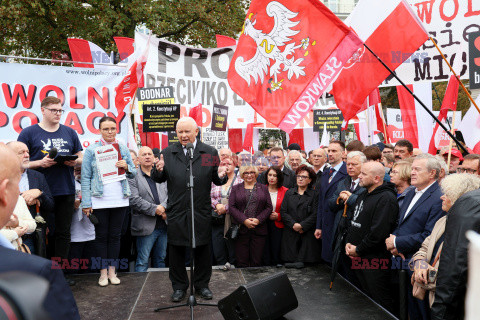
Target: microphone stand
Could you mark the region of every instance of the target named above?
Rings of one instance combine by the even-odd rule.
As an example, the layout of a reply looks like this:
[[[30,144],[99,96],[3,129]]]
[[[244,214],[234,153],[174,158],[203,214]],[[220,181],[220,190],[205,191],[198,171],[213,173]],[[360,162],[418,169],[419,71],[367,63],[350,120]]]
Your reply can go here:
[[[195,251],[196,247],[195,230],[194,204],[193,191],[194,187],[193,164],[193,149],[188,148],[187,151],[189,162],[189,181],[186,187],[190,190],[191,226],[190,257],[190,289],[189,287],[190,294],[188,298],[186,303],[177,305],[172,305],[165,307],[161,307],[154,310],[156,312],[163,310],[172,309],[182,307],[190,307],[191,320],[194,320],[194,306],[198,305],[202,306],[206,306],[217,307],[217,304],[205,303],[197,303],[194,293],[194,283],[195,275],[194,271],[195,261]]]

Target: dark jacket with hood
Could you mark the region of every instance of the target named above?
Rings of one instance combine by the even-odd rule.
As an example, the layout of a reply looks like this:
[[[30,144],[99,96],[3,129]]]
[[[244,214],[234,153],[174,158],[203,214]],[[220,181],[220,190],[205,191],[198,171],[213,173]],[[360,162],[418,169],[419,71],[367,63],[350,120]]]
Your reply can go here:
[[[358,196],[350,226],[347,231],[346,242],[357,246],[356,251],[360,257],[369,258],[388,258],[391,254],[386,250],[385,241],[395,228],[399,209],[397,201],[396,192],[392,183],[388,182],[384,182],[383,184],[375,189],[370,193],[366,190]]]

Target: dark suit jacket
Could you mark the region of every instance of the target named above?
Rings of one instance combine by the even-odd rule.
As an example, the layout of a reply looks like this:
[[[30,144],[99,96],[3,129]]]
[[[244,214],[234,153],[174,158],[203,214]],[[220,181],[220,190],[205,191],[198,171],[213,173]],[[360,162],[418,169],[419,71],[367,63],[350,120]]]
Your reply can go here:
[[[181,144],[178,142],[161,151],[165,164],[164,168],[162,172],[158,172],[154,166],[151,176],[153,180],[160,183],[167,181],[168,199],[167,212],[168,232],[168,242],[173,245],[180,246],[190,246],[190,232],[191,228],[190,209],[190,191],[187,187],[187,183],[189,179],[189,164],[182,148]],[[218,166],[219,162],[218,153],[214,148],[203,143],[197,140],[196,146],[193,157],[193,166],[194,186],[193,190],[194,196],[196,244],[199,246],[209,244],[211,240],[211,201],[210,194],[212,181],[216,185],[224,185],[228,179],[226,175],[222,180],[218,176]]]
[[[335,211],[331,211],[328,205],[328,201],[334,193],[339,182],[348,176],[345,162],[344,162],[329,184],[329,177],[329,170],[325,170],[322,176],[319,191],[318,207],[317,214],[316,229],[322,229],[322,259],[330,263],[333,255],[332,246],[334,232],[334,227]]]
[[[39,198],[40,204],[40,213],[45,219],[50,220],[49,217],[54,217],[52,212],[54,205],[54,201],[48,185],[46,181],[45,176],[41,173],[35,170],[27,169],[27,174],[29,185],[29,189],[38,189],[43,192]],[[36,215],[36,206],[30,206],[29,209],[33,217],[37,216]]]
[[[71,291],[64,278],[62,271],[58,269],[52,269],[52,261],[33,255],[28,255],[12,249],[8,249],[0,246],[0,273],[12,271],[19,271],[28,272],[43,277],[49,282],[50,286],[47,295],[43,304],[44,308],[52,319],[64,320],[65,319],[73,320],[80,319],[76,303]]]
[[[440,198],[442,194],[439,184],[436,182],[429,187],[415,204],[410,212],[404,220],[405,213],[415,194],[415,188],[408,192],[402,205],[399,212],[399,219],[397,228],[393,232],[396,237],[395,241],[398,252],[403,253],[405,258],[409,258],[418,251],[426,237],[429,236],[437,220],[446,214],[442,209],[442,201]]]
[[[244,213],[248,202],[248,198],[245,190],[244,183],[240,183],[232,187],[232,189],[229,198],[229,212],[237,224],[241,225],[239,232],[242,233],[246,233],[248,229],[243,223],[247,218]],[[255,211],[258,214],[255,216],[261,223],[256,227],[254,229],[255,234],[262,235],[266,235],[268,232],[267,224],[265,222],[273,210],[270,195],[268,191],[268,187],[262,184],[258,183],[256,185],[256,203],[257,205]]]
[[[295,187],[296,185],[296,176],[294,171],[288,168],[284,165],[282,172],[284,178],[283,182],[283,186],[289,189]],[[267,180],[266,173],[268,170],[264,172],[263,172],[258,176],[257,181],[258,182],[262,184],[268,185]]]

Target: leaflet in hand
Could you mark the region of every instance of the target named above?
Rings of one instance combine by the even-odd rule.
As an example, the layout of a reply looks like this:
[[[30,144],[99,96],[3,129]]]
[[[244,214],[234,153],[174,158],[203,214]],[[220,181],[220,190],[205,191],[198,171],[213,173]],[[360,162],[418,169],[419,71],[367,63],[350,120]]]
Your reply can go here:
[[[119,144],[114,144],[97,147],[94,152],[98,171],[102,180],[103,184],[106,184],[126,179],[125,170],[122,168],[118,168],[114,165],[120,160],[122,160],[118,145]]]

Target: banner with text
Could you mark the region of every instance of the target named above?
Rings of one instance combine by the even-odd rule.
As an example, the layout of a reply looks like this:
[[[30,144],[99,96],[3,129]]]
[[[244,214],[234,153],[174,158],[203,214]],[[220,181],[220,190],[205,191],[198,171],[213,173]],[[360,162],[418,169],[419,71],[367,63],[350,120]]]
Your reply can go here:
[[[127,142],[127,118],[124,113],[118,114],[114,103],[115,93],[114,88],[122,79],[126,72],[125,68],[113,67],[98,69],[90,69],[70,67],[47,66],[11,63],[0,63],[0,141],[7,141],[16,140],[22,129],[38,122],[42,118],[40,104],[46,96],[55,96],[62,100],[65,113],[62,117],[60,123],[72,128],[77,132],[84,148],[100,138],[98,127],[99,119],[104,116],[111,116],[117,120],[119,130],[118,135],[123,141]]]

